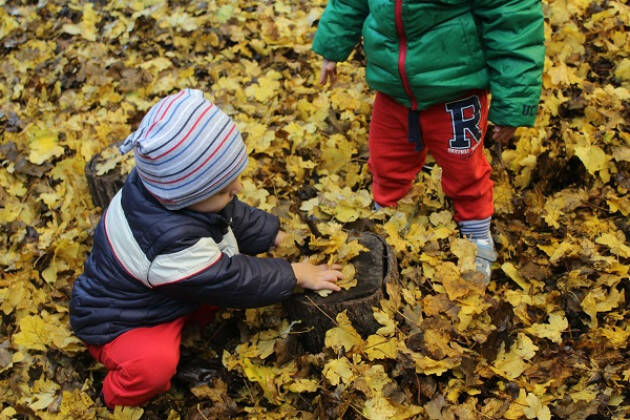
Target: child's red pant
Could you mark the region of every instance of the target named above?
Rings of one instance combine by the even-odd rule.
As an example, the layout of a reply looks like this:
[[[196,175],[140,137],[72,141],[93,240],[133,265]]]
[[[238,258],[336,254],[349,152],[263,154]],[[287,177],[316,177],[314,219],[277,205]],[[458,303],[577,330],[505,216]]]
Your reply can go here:
[[[180,355],[181,334],[184,325],[191,322],[202,324],[209,322],[217,308],[209,305],[203,305],[197,311],[169,322],[151,327],[136,328],[122,334],[107,344],[100,346],[87,346],[92,356],[106,367],[108,372],[103,382],[102,390],[106,405],[110,408],[117,405],[128,406],[135,406],[142,405],[155,396],[167,391],[170,387],[170,380],[175,375]]]
[[[424,164],[428,149],[442,169],[442,186],[445,193],[453,201],[456,221],[485,219],[493,214],[493,183],[490,178],[491,168],[483,153],[483,140],[487,127],[488,100],[486,91],[474,91],[456,100],[433,106],[420,112],[420,118],[422,138],[425,148],[420,151],[415,151],[415,144],[408,141],[408,109],[385,94],[377,92],[373,110],[369,136],[369,159],[368,164],[373,177],[373,194],[376,203],[385,206],[392,206],[409,191],[416,176]]]

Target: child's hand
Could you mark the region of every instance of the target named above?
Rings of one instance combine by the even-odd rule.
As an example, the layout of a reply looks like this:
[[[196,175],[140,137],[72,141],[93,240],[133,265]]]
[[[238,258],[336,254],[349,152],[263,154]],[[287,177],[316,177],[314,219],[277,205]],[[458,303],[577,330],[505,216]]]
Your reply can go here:
[[[333,61],[329,61],[326,59],[324,59],[322,65],[320,79],[320,84],[325,85],[328,79],[330,82],[330,87],[335,83],[336,79],[337,72],[336,67],[337,63]]]
[[[338,265],[329,266],[325,264],[315,265],[304,262],[299,263],[292,263],[292,267],[297,280],[297,285],[305,289],[318,290],[326,289],[327,290],[339,291],[342,289],[336,284],[338,279],[343,279],[343,274],[338,270],[342,267]]]
[[[506,144],[512,137],[517,127],[507,126],[493,126],[492,138],[493,140],[502,144]]]
[[[287,237],[288,236],[287,233],[281,230],[279,230],[274,241],[274,246],[278,247]]]

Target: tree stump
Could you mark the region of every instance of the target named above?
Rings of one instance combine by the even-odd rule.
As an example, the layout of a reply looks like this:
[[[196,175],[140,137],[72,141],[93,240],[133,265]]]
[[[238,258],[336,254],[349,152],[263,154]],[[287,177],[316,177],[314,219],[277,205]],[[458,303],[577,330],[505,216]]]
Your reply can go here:
[[[381,299],[384,298],[384,286],[386,282],[398,279],[397,263],[395,254],[386,242],[379,236],[369,232],[364,232],[358,237],[359,242],[370,251],[361,253],[351,261],[356,269],[358,284],[351,289],[333,293],[327,297],[323,297],[312,291],[294,295],[282,304],[291,320],[298,320],[310,331],[299,335],[301,341],[307,351],[314,353],[320,352],[324,344],[326,331],[335,326],[335,319],[337,314],[345,310],[354,327],[361,336],[365,338],[369,335],[375,333],[380,326],[373,317],[372,307],[378,307]]]
[[[99,174],[98,165],[104,163],[103,156],[113,148],[117,148],[120,143],[116,143],[108,146],[100,152],[93,156],[86,165],[84,170],[93,204],[100,207],[104,210],[106,208],[113,197],[123,185],[128,174],[123,172],[120,164],[116,164],[113,168],[103,174]]]

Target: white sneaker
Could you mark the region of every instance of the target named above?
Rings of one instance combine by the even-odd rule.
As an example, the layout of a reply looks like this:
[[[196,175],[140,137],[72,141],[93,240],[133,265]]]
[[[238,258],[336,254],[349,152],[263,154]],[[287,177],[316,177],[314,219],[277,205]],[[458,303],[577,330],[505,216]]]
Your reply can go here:
[[[477,247],[477,255],[475,259],[476,270],[484,275],[484,284],[488,284],[491,278],[492,264],[497,258],[497,254],[494,248],[494,243],[492,237],[487,238],[489,239],[471,239],[471,242],[475,243]]]

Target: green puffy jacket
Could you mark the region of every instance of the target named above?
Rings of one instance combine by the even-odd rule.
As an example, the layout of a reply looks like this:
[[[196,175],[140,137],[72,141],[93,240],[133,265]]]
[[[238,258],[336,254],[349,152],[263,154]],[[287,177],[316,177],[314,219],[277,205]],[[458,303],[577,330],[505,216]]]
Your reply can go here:
[[[411,109],[421,109],[457,98],[470,90],[481,88],[490,90],[492,97],[489,119],[497,125],[532,126],[535,121],[541,90],[541,78],[544,60],[544,19],[539,0],[330,0],[321,18],[312,46],[314,51],[330,61],[344,61],[363,35],[365,53],[367,60],[366,79],[372,89],[385,93]]]

